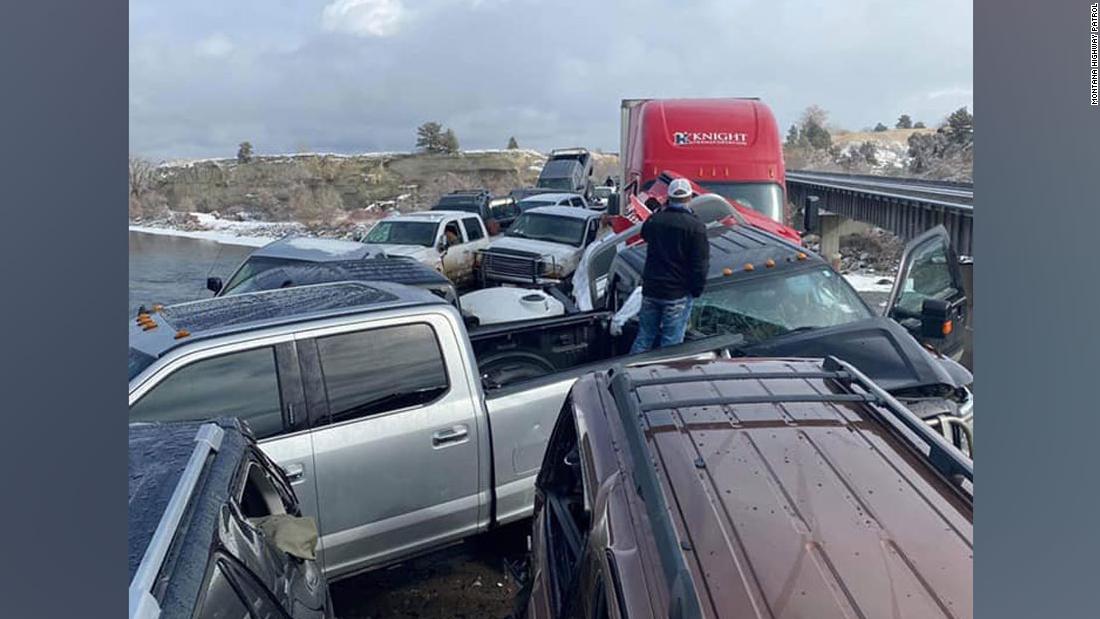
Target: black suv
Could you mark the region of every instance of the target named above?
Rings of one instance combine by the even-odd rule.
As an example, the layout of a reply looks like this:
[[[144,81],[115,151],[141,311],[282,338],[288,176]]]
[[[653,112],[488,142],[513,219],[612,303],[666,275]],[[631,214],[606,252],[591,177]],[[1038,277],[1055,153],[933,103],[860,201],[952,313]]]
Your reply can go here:
[[[459,211],[478,214],[482,218],[491,234],[496,234],[495,228],[499,227],[499,230],[507,229],[519,214],[519,210],[515,203],[515,199],[510,197],[494,198],[488,190],[465,190],[455,191],[443,196],[430,210],[437,211]]]
[[[963,354],[962,334],[968,319],[964,285],[945,229],[940,225],[910,242],[904,253],[893,293],[882,312],[875,312],[842,276],[818,255],[767,232],[746,225],[709,226],[710,260],[705,292],[694,303],[686,339],[699,339],[716,335],[733,335],[742,339],[733,352],[740,357],[838,357],[852,363],[923,418],[941,428],[955,443],[968,446],[974,406],[971,373],[953,359]],[[617,252],[617,241],[604,242],[589,259],[589,282],[594,305],[618,312],[640,285],[646,252],[644,243]],[[624,340],[630,341],[636,330],[636,321],[628,320],[623,328]],[[634,233],[627,229],[619,235],[624,238]]]
[[[258,449],[249,428],[236,419],[221,419],[209,422],[163,423],[136,423],[129,426],[129,491],[128,512],[129,615],[131,619],[159,617],[204,618],[221,617],[273,617],[299,619],[320,619],[333,617],[326,580],[313,558],[318,536],[315,521],[302,517],[295,494],[281,470]]]

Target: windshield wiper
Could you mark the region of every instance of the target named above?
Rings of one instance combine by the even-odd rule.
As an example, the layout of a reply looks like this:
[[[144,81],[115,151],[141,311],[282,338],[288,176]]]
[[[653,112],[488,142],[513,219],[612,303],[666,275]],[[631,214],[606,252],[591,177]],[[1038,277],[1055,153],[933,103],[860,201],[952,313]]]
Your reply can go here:
[[[787,335],[792,334],[814,330],[824,328],[820,326],[814,326],[803,326],[792,329],[785,332],[781,335]]]

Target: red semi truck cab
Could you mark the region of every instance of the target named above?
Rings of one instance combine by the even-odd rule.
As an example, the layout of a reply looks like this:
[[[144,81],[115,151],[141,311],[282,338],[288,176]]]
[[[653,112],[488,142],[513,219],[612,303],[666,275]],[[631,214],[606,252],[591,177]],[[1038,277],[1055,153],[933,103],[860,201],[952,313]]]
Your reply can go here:
[[[628,193],[647,191],[664,171],[674,171],[705,189],[746,206],[782,224],[786,224],[785,171],[779,129],[771,111],[761,100],[748,98],[715,98],[711,99],[628,99],[622,101],[620,157],[622,162],[621,181]]]

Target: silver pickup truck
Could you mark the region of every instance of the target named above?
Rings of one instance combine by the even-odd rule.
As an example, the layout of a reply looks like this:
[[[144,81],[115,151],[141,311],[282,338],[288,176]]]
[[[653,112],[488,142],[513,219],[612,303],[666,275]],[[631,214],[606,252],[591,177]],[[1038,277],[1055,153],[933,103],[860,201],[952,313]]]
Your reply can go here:
[[[476,329],[468,333],[458,310],[427,291],[397,284],[340,282],[221,297],[141,311],[129,327],[129,421],[169,421],[231,415],[248,421],[262,449],[286,471],[304,514],[316,517],[321,534],[318,559],[330,580],[385,565],[532,514],[533,486],[552,427],[577,376],[622,362],[624,342],[607,334],[608,312],[594,312]],[[732,338],[716,337],[630,358],[631,362],[680,358],[714,358]]]

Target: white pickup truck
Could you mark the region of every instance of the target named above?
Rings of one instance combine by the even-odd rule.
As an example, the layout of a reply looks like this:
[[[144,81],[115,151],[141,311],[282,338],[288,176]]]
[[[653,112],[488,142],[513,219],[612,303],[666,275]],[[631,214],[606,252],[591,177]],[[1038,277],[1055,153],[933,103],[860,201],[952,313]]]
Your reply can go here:
[[[585,248],[597,238],[600,227],[601,213],[577,206],[541,206],[524,211],[506,232],[491,243],[478,256],[482,278],[488,283],[508,283],[569,288],[571,280]]]
[[[474,282],[474,267],[476,253],[490,246],[489,235],[484,223],[478,215],[459,211],[429,211],[390,216],[376,223],[362,239],[364,243],[378,245],[386,255],[411,257],[442,273],[458,285]]]

